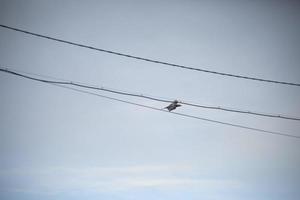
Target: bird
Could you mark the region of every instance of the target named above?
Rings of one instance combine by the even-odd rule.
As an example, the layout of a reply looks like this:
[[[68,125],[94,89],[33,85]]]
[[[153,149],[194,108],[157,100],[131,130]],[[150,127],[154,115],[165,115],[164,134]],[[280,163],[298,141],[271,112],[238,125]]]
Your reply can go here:
[[[168,109],[169,112],[176,109],[178,107],[183,106],[177,103],[180,103],[176,100],[174,100],[171,104],[164,108],[167,109]]]

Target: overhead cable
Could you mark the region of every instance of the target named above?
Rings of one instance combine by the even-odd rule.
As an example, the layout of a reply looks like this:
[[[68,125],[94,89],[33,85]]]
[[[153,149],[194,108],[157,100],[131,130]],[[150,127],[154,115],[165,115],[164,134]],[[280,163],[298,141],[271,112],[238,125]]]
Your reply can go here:
[[[66,85],[71,85],[79,87],[84,88],[103,91],[117,94],[141,98],[148,99],[161,102],[170,103],[174,100],[170,100],[149,96],[150,95],[139,94],[121,91],[113,90],[115,89],[110,89],[103,87],[93,86],[81,83],[70,81],[63,80],[57,81],[43,79],[37,78],[23,74],[8,69],[2,68],[0,68],[0,71],[4,72],[18,76],[25,78],[42,82],[57,84]],[[229,108],[226,108],[218,106],[214,106],[202,105],[188,102],[180,100],[179,103],[190,106],[202,108],[207,109],[219,110],[224,111],[237,113],[244,114],[255,115],[259,116],[275,118],[279,118],[283,119],[290,120],[300,121],[300,118],[282,115],[276,114],[269,114],[256,112],[241,110]],[[40,75],[34,74],[36,75],[34,76],[42,76]],[[31,73],[25,72],[29,75]],[[50,77],[53,78],[55,77]]]
[[[65,85],[61,85],[52,83],[49,83],[56,86],[61,87],[75,91],[92,95],[111,100],[120,102],[137,106],[145,108],[163,112],[180,116],[204,121],[208,121],[208,122],[220,124],[233,127],[255,131],[256,133],[265,134],[270,134],[288,137],[300,139],[300,136],[278,132],[261,129],[242,125],[225,122],[196,116],[192,115],[184,114],[185,113],[171,112],[167,111],[160,108],[156,108],[151,106],[149,106],[142,104],[116,98],[107,96],[76,88],[69,87]]]
[[[300,139],[300,136],[279,132],[271,131],[266,130],[247,126],[236,124],[210,119],[182,113],[174,112],[169,112],[160,108],[156,108],[154,107],[125,100],[120,99],[118,98],[110,97],[96,93],[79,89],[77,88],[67,87],[71,84],[65,84],[64,82],[56,81],[51,81],[45,80],[29,77],[28,79],[35,81],[51,84],[56,86],[61,87],[79,92],[88,94],[108,99],[120,102],[129,104],[146,108],[154,110],[172,114],[182,116],[187,118],[191,118],[199,120],[206,121],[219,124],[235,127],[248,130],[255,131],[258,133],[265,134],[269,134],[278,135],[282,136],[295,138]],[[27,78],[25,74],[20,77]],[[1,69],[0,70],[1,71],[6,72],[5,70]],[[10,74],[14,74],[14,71],[13,73]]]
[[[222,72],[199,68],[196,68],[184,65],[176,64],[168,62],[137,56],[133,55],[105,49],[95,47],[88,45],[78,43],[49,36],[36,33],[21,29],[1,24],[0,23],[0,27],[1,27],[19,32],[46,39],[71,45],[98,51],[125,57],[144,61],[153,63],[160,64],[167,66],[190,70],[201,72],[224,76],[237,78],[250,80],[264,82],[294,86],[300,86],[300,83],[297,83],[281,81],[260,78],[241,75]]]

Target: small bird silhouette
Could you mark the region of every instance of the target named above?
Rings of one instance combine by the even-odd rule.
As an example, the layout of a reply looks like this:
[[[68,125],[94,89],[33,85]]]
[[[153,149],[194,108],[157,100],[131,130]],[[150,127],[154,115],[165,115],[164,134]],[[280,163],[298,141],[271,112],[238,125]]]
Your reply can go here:
[[[174,100],[171,104],[164,108],[168,109],[169,112],[176,109],[176,108],[181,106],[181,105],[177,103],[180,103],[176,100]]]

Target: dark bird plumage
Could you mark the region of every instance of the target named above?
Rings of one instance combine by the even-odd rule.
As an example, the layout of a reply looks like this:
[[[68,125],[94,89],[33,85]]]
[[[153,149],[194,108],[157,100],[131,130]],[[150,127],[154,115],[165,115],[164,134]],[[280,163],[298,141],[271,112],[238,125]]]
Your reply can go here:
[[[164,108],[168,109],[169,112],[176,109],[176,108],[181,106],[181,105],[177,103],[180,103],[176,100],[175,100],[168,106]]]

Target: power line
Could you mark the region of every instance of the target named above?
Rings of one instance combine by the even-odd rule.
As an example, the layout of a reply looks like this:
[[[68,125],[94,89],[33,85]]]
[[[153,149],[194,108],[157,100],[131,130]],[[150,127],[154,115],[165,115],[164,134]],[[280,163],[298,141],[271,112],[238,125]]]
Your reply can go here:
[[[172,102],[168,100],[163,100],[158,98],[147,96],[137,94],[133,94],[114,90],[101,87],[91,86],[78,83],[74,82],[62,81],[55,81],[37,78],[36,78],[19,73],[6,69],[0,68],[0,71],[4,72],[18,76],[28,79],[35,80],[33,81],[38,81],[48,83],[66,85],[71,85],[75,86],[89,89],[100,90],[117,94],[131,96],[136,97],[140,97],[152,100],[159,101],[167,103]]]
[[[208,109],[219,110],[224,111],[237,113],[244,114],[254,115],[258,116],[274,118],[278,118],[290,120],[300,121],[300,118],[294,117],[278,114],[272,114],[262,113],[250,111],[241,110],[229,108],[226,108],[218,106],[211,106],[201,105],[184,102],[182,104],[188,105],[191,106],[203,108]]]
[[[266,79],[247,76],[214,71],[205,69],[191,67],[189,66],[176,64],[168,62],[161,61],[153,59],[137,56],[109,50],[104,49],[91,46],[83,44],[73,42],[44,35],[12,27],[0,24],[0,28],[1,27],[19,32],[27,34],[46,39],[71,45],[98,51],[107,53],[124,57],[140,60],[153,63],[160,64],[168,66],[173,67],[189,70],[208,73],[218,75],[231,77],[250,80],[264,82],[294,86],[300,86],[300,83],[296,83]]]
[[[191,118],[204,121],[208,121],[208,122],[220,124],[234,127],[239,128],[255,131],[258,133],[265,134],[270,134],[283,136],[295,138],[300,139],[300,136],[294,135],[278,132],[255,128],[252,127],[235,124],[221,121],[195,116],[182,113],[175,112],[171,112],[161,109],[150,106],[129,101],[103,95],[102,95],[88,91],[83,90],[66,86],[67,85],[58,85],[53,83],[49,83],[56,86],[61,87],[75,91],[88,94],[107,99],[120,102],[137,106],[154,110],[172,114],[182,116],[187,118]]]
[[[117,94],[141,98],[148,99],[161,102],[168,103],[172,102],[174,100],[170,100],[154,97],[152,97],[148,95],[138,94],[127,92],[119,91],[102,87],[92,86],[86,84],[70,81],[65,80],[55,81],[43,79],[35,78],[34,77],[25,75],[8,69],[0,68],[0,71],[4,72],[18,76],[29,79],[43,82],[56,84],[71,85],[79,87],[84,88],[103,91]],[[202,108],[207,109],[219,110],[224,111],[237,113],[253,115],[266,117],[277,118],[285,119],[290,120],[300,121],[300,118],[287,116],[276,114],[269,114],[256,112],[240,110],[236,109],[220,107],[221,106],[212,106],[202,105],[186,102],[184,101],[180,101],[180,103],[185,105]],[[51,77],[50,78],[58,80],[57,78]],[[42,75],[33,74],[36,76],[40,76]],[[31,73],[25,72],[22,73],[30,74]]]
[[[133,105],[142,107],[158,111],[164,112],[181,116],[188,118],[191,118],[199,120],[206,121],[219,124],[235,127],[250,130],[255,131],[262,134],[269,134],[278,135],[300,139],[300,136],[289,134],[261,129],[231,123],[219,121],[201,117],[175,112],[169,112],[165,110],[149,106],[142,104],[136,103],[129,101],[103,95],[102,95],[88,91],[83,90],[75,88],[70,87],[66,86],[71,84],[65,82],[59,81],[52,81],[35,78],[26,76],[27,75],[18,75],[18,76],[29,79],[35,81],[51,84],[56,86],[61,87],[79,92],[88,94],[108,99]],[[0,68],[0,72],[1,71],[17,75],[18,73],[13,72],[9,72]]]

